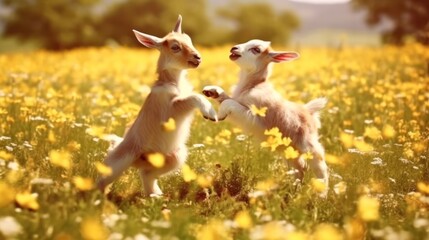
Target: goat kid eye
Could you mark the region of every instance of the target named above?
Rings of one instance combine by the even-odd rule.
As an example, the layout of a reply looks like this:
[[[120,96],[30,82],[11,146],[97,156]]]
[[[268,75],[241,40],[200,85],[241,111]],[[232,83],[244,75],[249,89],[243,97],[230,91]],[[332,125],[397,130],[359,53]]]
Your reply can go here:
[[[177,52],[181,50],[179,46],[175,45],[170,48],[175,52]]]
[[[250,49],[252,53],[257,54],[258,54],[262,51],[258,48],[252,48]]]

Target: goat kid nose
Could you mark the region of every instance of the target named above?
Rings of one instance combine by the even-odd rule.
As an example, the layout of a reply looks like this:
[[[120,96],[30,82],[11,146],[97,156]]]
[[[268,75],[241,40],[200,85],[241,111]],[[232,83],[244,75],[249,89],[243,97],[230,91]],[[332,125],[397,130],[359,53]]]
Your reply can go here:
[[[237,51],[238,49],[238,47],[232,47],[230,51],[233,52],[233,51]]]
[[[201,58],[199,54],[195,54],[193,55],[195,59],[200,60],[201,60]]]

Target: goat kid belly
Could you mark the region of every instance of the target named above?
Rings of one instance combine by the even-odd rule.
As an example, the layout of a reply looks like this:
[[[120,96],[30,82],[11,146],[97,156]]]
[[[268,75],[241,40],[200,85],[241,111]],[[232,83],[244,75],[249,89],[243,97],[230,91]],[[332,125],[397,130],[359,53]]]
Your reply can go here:
[[[253,135],[262,141],[267,139],[264,132],[275,127],[279,128],[280,132],[285,136],[296,138],[296,136],[305,123],[300,121],[300,109],[297,105],[287,101],[280,97],[280,95],[276,92],[271,91],[262,95],[263,91],[258,91],[260,89],[253,89],[257,91],[250,91],[248,94],[238,96],[235,100],[248,109],[246,114],[241,114],[241,115],[232,113],[229,120],[241,127],[244,131]],[[265,117],[253,115],[249,108],[253,105],[259,108],[266,107],[267,109]],[[243,116],[248,119],[244,121]]]
[[[157,115],[148,113],[142,122],[140,134],[142,138],[142,152],[158,152],[162,153],[167,154],[177,151],[180,147],[184,146],[188,139],[190,134],[190,129],[193,118],[193,113],[178,117],[168,115],[168,113]],[[163,127],[163,123],[168,120],[171,116],[175,121],[176,128],[172,131],[168,131]]]

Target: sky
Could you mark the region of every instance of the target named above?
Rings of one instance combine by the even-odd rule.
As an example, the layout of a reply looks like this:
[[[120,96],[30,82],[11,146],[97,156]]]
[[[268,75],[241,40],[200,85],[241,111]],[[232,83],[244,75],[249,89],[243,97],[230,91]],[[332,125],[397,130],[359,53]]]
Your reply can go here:
[[[339,3],[343,3],[351,1],[349,0],[292,0],[290,1],[301,2],[311,3],[322,4]]]

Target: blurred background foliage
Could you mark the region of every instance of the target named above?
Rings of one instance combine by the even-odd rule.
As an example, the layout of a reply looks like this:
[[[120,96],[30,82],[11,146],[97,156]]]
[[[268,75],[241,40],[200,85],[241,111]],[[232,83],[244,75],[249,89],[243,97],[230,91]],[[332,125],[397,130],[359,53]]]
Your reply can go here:
[[[164,36],[171,28],[179,13],[184,16],[183,28],[185,32],[192,36],[193,40],[200,45],[208,46],[219,45],[234,42],[241,42],[254,38],[270,39],[274,44],[287,44],[293,31],[299,29],[300,19],[292,10],[278,10],[267,2],[255,1],[234,1],[216,10],[214,15],[209,13],[208,8],[213,6],[209,5],[207,0],[177,0],[173,1],[163,0],[57,0],[53,1],[41,0],[0,0],[0,20],[3,38],[16,40],[25,45],[35,45],[46,49],[57,50],[88,46],[97,46],[117,44],[129,46],[138,46],[131,31],[132,28],[158,36]],[[371,25],[377,24],[383,19],[390,19],[392,23],[391,29],[386,30],[383,34],[383,40],[389,43],[402,44],[406,36],[415,35],[420,42],[428,43],[429,1],[413,0],[391,0],[387,1],[357,0],[351,0],[353,5],[357,9],[363,9],[367,11],[367,22]],[[213,18],[221,19],[225,23],[221,25],[214,23]],[[8,41],[1,41],[4,46]]]
[[[299,19],[290,11],[277,13],[267,4],[260,3],[242,4],[236,3],[233,8],[219,9],[219,15],[228,20],[231,27],[216,27],[212,24],[208,15],[205,10],[207,6],[206,0],[195,0],[191,2],[187,0],[136,0],[118,1],[111,3],[101,0],[64,0],[56,1],[34,0],[3,0],[3,6],[11,10],[3,18],[5,23],[3,36],[14,37],[22,41],[31,39],[44,48],[55,50],[86,46],[97,46],[115,43],[128,46],[136,46],[138,43],[131,31],[132,28],[161,37],[171,30],[179,13],[184,16],[183,28],[198,44],[208,46],[240,41],[252,38],[263,38],[268,35],[272,38],[274,43],[287,43],[291,32],[299,26]]]
[[[382,18],[386,18],[393,22],[392,28],[387,30],[382,34],[383,42],[398,44],[403,44],[405,36],[412,35],[420,42],[427,45],[429,44],[429,1],[425,0],[352,0],[353,6],[357,9],[362,9],[367,10],[367,15],[366,20],[369,25],[375,25],[381,22]]]

